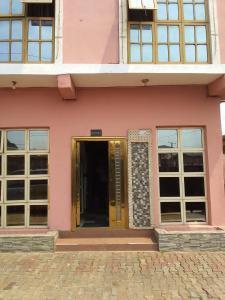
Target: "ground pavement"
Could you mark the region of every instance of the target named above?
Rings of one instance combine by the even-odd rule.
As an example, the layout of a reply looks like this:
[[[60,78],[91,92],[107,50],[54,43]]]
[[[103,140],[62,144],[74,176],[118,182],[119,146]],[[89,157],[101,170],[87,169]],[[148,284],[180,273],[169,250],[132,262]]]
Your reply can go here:
[[[164,299],[168,300],[187,299],[220,299],[225,300],[225,252],[215,253],[182,253],[174,252],[170,253],[148,252],[69,252],[65,253],[18,253],[0,254],[0,300],[11,300],[41,300],[47,299],[57,300],[61,299],[86,300],[121,300]]]

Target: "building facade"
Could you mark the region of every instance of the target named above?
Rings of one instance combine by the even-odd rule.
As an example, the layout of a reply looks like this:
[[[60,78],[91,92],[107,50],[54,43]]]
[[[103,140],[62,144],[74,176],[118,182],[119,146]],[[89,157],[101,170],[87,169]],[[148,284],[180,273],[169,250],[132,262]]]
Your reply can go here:
[[[225,94],[225,44],[224,17],[225,5],[223,0],[97,0],[47,0],[2,0],[0,4],[0,157],[1,216],[0,221],[0,231],[20,229],[48,228],[52,230],[73,231],[80,227],[142,228],[167,227],[180,228],[206,226],[225,226],[225,208],[223,162],[220,115],[220,104]]]

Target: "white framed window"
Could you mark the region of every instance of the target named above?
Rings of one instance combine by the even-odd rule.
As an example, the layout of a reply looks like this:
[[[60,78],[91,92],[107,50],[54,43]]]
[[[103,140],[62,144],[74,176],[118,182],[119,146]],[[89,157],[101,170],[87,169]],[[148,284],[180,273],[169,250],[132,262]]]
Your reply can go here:
[[[128,0],[129,9],[144,9],[142,10],[151,9],[156,9],[157,5],[157,4],[156,0]]]
[[[207,195],[206,180],[205,157],[204,134],[203,128],[157,128],[158,175],[160,224],[174,224],[178,223],[189,224],[194,224],[198,223],[205,224],[207,223]]]
[[[1,212],[0,227],[46,227],[48,223],[49,182],[49,133],[48,129],[7,129],[1,130],[2,150],[0,154],[1,169],[0,178],[0,202]]]

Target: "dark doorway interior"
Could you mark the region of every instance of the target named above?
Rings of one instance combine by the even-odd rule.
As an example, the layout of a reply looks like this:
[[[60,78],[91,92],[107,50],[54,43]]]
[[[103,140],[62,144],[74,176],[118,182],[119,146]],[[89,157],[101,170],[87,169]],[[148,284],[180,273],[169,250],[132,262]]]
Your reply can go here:
[[[97,142],[85,142],[80,142],[80,208],[80,227],[104,227],[109,226],[109,211],[108,188],[108,142],[101,141]]]

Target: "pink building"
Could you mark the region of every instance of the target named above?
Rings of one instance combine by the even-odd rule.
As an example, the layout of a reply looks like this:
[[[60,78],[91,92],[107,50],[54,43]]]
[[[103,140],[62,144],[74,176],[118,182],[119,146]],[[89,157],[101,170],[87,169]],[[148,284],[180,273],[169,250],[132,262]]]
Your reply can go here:
[[[220,231],[225,224],[225,206],[222,145],[220,117],[220,104],[225,94],[225,23],[224,19],[225,5],[224,0],[60,0],[2,0],[0,4],[0,141],[0,232],[31,231],[43,229],[62,231],[75,231],[82,227],[103,227],[127,229],[149,229],[158,228],[167,231]]]

